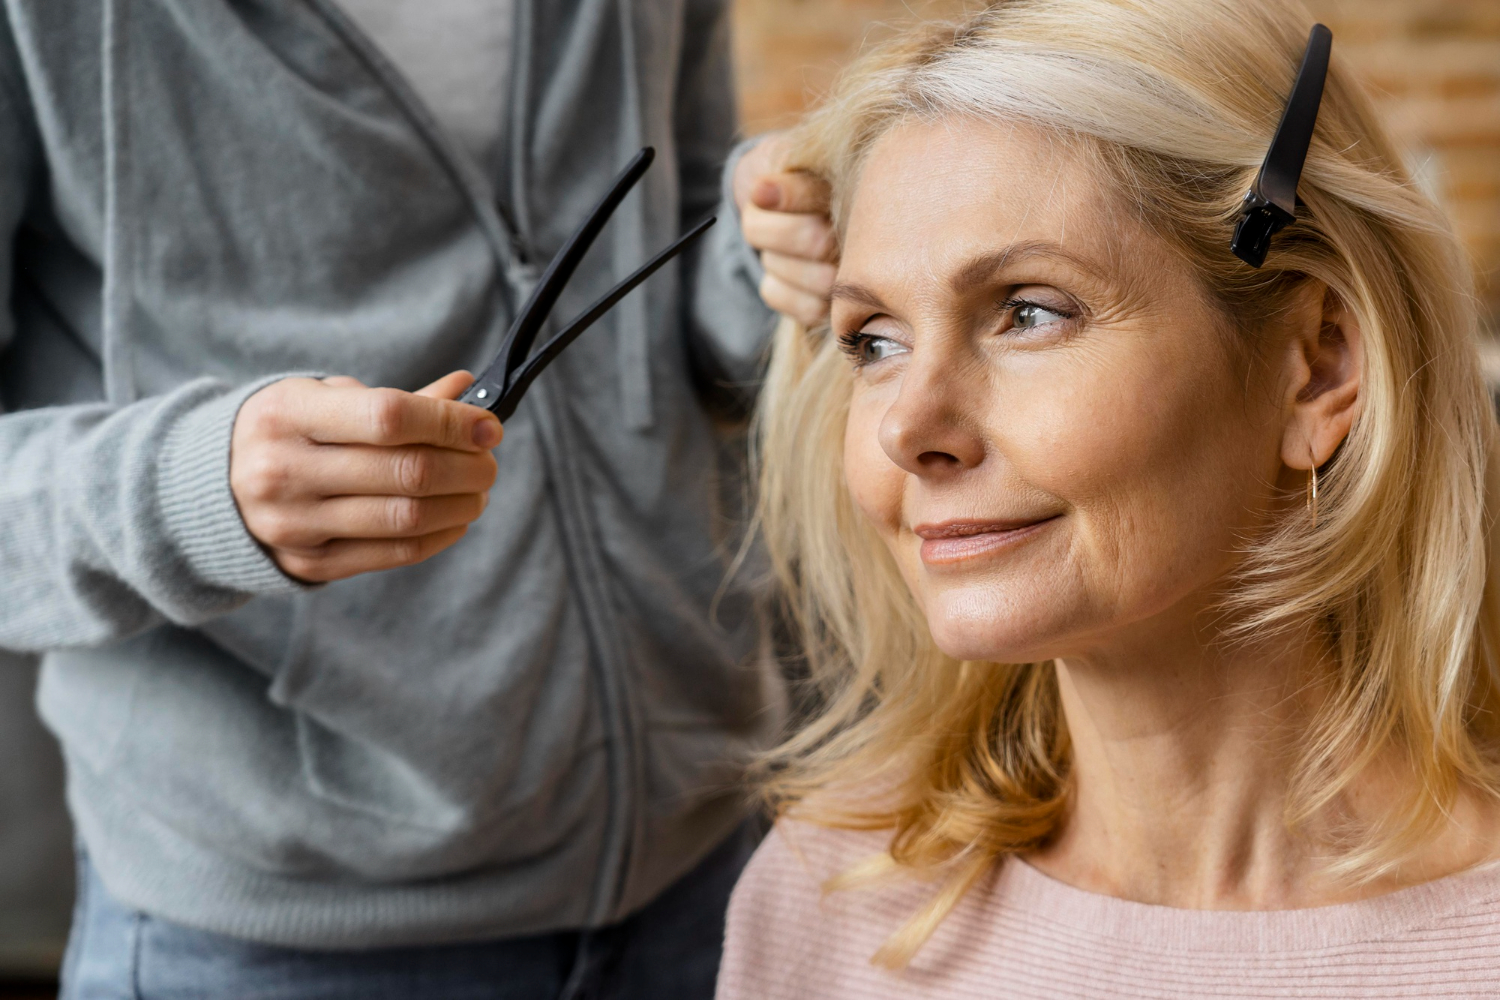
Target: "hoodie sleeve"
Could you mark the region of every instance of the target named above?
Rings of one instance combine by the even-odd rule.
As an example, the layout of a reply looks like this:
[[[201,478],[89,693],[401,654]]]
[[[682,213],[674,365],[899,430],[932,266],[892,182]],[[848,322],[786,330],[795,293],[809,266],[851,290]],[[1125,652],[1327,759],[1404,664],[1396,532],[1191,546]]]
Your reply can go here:
[[[250,537],[239,516],[228,481],[230,435],[240,403],[274,378],[236,388],[205,379],[127,406],[93,403],[9,411],[0,391],[0,648],[21,651],[104,644],[166,620],[190,625],[234,609],[255,595],[297,590]],[[0,349],[0,386],[20,378],[53,380],[65,387],[76,374],[58,365],[20,372],[17,346],[28,330],[16,322],[16,275],[25,275],[28,261],[16,258],[17,234],[45,174],[44,157],[8,18],[0,16]]]
[[[745,404],[752,400],[776,318],[759,297],[758,287],[762,274],[757,254],[744,242],[730,186],[734,165],[753,141],[733,147],[737,121],[731,63],[728,6],[721,0],[686,0],[686,24],[675,111],[684,227],[713,212],[719,220],[694,250],[685,270],[684,300],[694,355],[706,389]]]

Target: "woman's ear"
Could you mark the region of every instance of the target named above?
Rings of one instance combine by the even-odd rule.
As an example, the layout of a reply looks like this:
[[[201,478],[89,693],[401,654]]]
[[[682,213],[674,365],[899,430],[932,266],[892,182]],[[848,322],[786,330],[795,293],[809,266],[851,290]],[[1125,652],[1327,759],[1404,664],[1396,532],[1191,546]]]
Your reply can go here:
[[[1293,329],[1287,356],[1291,377],[1287,385],[1290,412],[1281,447],[1282,462],[1292,469],[1307,470],[1326,463],[1349,434],[1359,409],[1363,359],[1363,343],[1358,321],[1339,296],[1319,282],[1312,282],[1291,315]]]

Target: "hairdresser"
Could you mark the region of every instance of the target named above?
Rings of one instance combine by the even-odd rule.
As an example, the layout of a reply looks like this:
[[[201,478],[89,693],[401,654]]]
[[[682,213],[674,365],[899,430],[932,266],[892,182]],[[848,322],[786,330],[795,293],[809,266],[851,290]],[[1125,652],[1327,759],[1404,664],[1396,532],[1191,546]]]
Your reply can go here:
[[[727,893],[755,840],[737,784],[742,760],[778,735],[783,694],[763,648],[749,574],[729,578],[741,488],[731,428],[756,380],[775,306],[815,321],[831,276],[817,186],[776,172],[777,146],[756,147],[726,175],[734,130],[726,13],[720,2],[285,0],[14,0],[0,17],[0,400],[0,648],[45,654],[39,707],[64,747],[80,848],[80,897],[65,972],[65,997],[705,997],[712,991]],[[710,235],[609,314],[545,372],[507,423],[453,400],[490,356],[541,269],[625,162],[648,144],[659,156],[567,288],[553,318],[565,321],[689,225],[716,212]]]

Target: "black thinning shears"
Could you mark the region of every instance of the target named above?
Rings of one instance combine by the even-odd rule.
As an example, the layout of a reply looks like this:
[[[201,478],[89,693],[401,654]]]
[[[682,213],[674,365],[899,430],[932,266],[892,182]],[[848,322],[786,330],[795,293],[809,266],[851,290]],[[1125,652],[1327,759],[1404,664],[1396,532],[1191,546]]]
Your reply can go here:
[[[651,147],[642,148],[616,179],[614,184],[552,260],[508,331],[496,358],[458,400],[489,410],[503,421],[510,417],[534,379],[570,344],[618,302],[716,222],[713,216],[699,223],[591,305],[586,311],[532,354],[531,348],[563,289],[584,256],[618,206],[651,165],[655,154]]]

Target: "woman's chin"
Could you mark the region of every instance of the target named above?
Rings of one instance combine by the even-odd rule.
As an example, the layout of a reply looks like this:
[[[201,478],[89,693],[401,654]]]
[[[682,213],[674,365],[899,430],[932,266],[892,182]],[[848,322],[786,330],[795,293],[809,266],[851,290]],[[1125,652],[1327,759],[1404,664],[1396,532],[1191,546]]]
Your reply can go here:
[[[1056,629],[1043,619],[1042,609],[1025,606],[992,591],[964,589],[944,592],[927,603],[927,620],[934,643],[946,655],[955,659],[1004,663],[1029,663],[1053,658],[1050,649],[1056,645]]]

